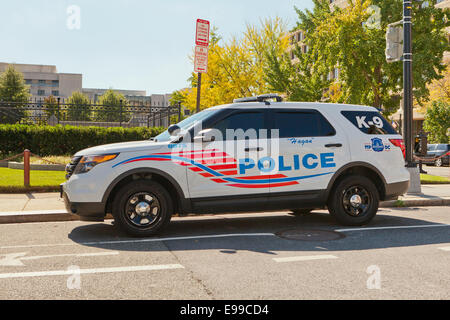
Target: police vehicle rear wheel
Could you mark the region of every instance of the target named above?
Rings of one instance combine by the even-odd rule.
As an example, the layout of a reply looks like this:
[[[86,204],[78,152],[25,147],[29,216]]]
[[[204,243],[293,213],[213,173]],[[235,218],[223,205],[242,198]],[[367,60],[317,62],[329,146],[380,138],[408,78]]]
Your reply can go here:
[[[165,188],[155,181],[147,180],[140,180],[131,182],[120,189],[116,195],[113,202],[112,211],[116,226],[128,234],[134,236],[142,237],[154,235],[169,223],[173,212],[173,204],[170,195]]]
[[[354,226],[363,225],[369,223],[377,213],[379,204],[379,194],[377,189],[373,182],[366,177],[353,175],[344,178],[333,188],[328,203],[328,209],[330,213],[340,224]]]

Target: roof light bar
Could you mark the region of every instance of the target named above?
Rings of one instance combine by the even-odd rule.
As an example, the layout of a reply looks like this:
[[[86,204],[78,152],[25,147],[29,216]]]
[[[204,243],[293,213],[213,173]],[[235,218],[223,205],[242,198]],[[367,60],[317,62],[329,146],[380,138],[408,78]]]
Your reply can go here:
[[[250,102],[266,102],[267,100],[274,99],[277,101],[275,102],[281,102],[282,100],[282,98],[277,94],[262,94],[264,95],[260,95],[252,97],[247,97],[236,99],[233,100],[233,103]]]

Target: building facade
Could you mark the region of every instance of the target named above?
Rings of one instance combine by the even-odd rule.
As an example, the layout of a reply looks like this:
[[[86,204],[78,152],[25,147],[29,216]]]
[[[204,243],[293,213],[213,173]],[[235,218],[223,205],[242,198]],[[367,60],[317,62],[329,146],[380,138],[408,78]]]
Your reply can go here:
[[[72,73],[58,73],[55,65],[20,64],[11,64],[19,71],[23,73],[26,84],[30,87],[29,91],[33,99],[43,99],[48,96],[52,95],[56,97],[67,98],[75,91],[82,91],[82,74]],[[0,73],[4,72],[10,64],[6,63],[0,62]]]

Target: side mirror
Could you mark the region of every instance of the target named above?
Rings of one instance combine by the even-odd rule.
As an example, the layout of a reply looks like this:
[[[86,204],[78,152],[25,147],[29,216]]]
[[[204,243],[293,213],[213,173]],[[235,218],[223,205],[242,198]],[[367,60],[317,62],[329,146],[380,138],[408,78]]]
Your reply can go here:
[[[174,124],[170,126],[169,126],[167,130],[168,130],[169,134],[172,136],[176,136],[180,131],[180,127],[178,125]]]
[[[214,129],[206,129],[201,131],[200,131],[197,136],[196,135],[193,139],[195,143],[207,142],[211,142],[215,141],[215,138]]]

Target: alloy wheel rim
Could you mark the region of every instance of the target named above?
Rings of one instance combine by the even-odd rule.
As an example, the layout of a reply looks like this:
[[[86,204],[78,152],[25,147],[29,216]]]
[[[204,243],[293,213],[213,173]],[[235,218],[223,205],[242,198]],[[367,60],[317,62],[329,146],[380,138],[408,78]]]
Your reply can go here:
[[[125,216],[128,221],[133,225],[142,228],[147,227],[151,225],[156,223],[160,218],[161,208],[160,203],[156,197],[152,194],[147,192],[140,192],[134,194],[129,197],[126,203],[125,208]]]
[[[342,201],[343,207],[346,213],[351,216],[356,217],[362,216],[366,214],[370,206],[371,202],[371,197],[368,191],[364,187],[360,186],[351,186],[344,191]]]

